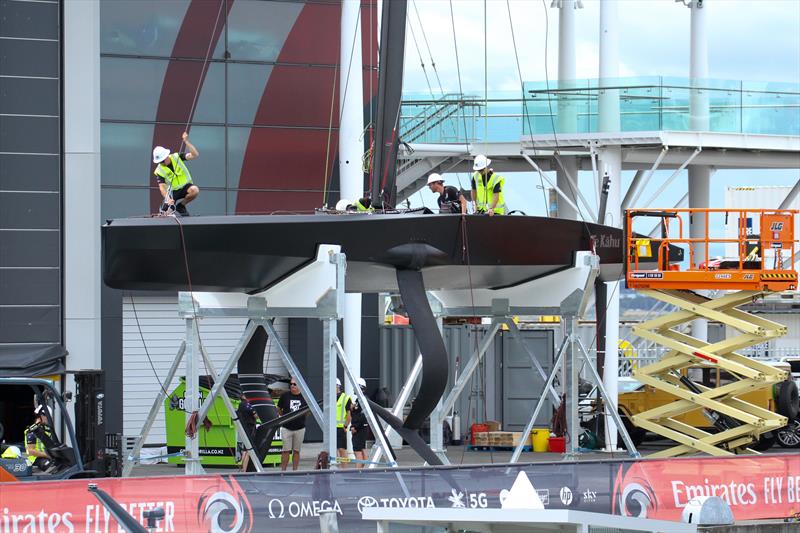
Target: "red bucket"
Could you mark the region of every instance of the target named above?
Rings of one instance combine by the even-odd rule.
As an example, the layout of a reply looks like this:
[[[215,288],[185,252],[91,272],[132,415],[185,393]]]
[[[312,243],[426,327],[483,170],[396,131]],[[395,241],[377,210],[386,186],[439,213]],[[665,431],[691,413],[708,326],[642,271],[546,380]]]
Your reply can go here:
[[[566,448],[565,445],[565,437],[549,437],[548,448],[549,452],[558,453],[564,453]]]
[[[470,444],[475,445],[475,436],[474,438],[475,433],[484,433],[489,431],[489,425],[485,424],[476,423],[471,426],[470,439]]]

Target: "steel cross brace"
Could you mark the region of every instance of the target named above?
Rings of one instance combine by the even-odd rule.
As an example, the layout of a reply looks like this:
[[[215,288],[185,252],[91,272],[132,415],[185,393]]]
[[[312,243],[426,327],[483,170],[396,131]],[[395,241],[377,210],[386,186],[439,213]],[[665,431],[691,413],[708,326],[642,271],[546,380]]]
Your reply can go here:
[[[607,415],[612,417],[626,445],[630,456],[636,458],[640,456],[618,413],[616,401],[609,398],[603,384],[602,380],[596,370],[594,364],[580,339],[573,329],[574,316],[564,315],[567,325],[567,331],[557,352],[554,364],[545,384],[545,389],[552,387],[553,382],[565,361],[566,357],[572,358],[571,367],[575,368],[578,358],[575,353],[576,348],[587,363],[585,367],[589,369],[603,399]],[[522,434],[529,435],[541,410],[544,405],[545,395],[542,395],[537,402],[535,409]],[[577,408],[577,402],[573,402],[572,412],[566,415],[574,421],[570,424],[571,438],[576,443],[578,431],[576,420],[578,415]],[[525,445],[525,440],[521,439],[514,451],[509,462],[516,463],[519,459]],[[574,459],[577,453],[572,445],[572,451],[564,457],[568,459]],[[573,383],[571,387],[576,388],[578,383]],[[571,381],[568,376],[567,383]]]
[[[345,352],[338,338],[334,340],[334,347],[338,355],[339,361],[342,365],[347,379],[349,380],[358,399],[359,403],[376,438],[377,443],[382,451],[386,456],[390,467],[395,467],[398,465],[389,452],[388,442],[376,417],[365,395],[358,384],[357,378],[353,374],[349,366]]]
[[[671,290],[646,290],[640,292],[661,301],[676,306],[679,310],[645,322],[633,328],[634,334],[670,349],[661,361],[636,370],[633,375],[644,384],[666,392],[676,397],[674,402],[633,415],[632,420],[636,425],[677,442],[677,446],[655,453],[652,457],[670,457],[701,452],[721,456],[739,453],[757,453],[747,447],[761,435],[786,425],[786,418],[768,410],[737,398],[747,392],[771,387],[786,378],[786,372],[764,363],[740,355],[735,351],[785,334],[786,328],[779,324],[737,309],[737,307],[762,296],[764,292],[748,291],[733,292],[715,300],[691,292]],[[677,327],[696,318],[714,319],[742,333],[712,344],[677,331]],[[724,370],[736,378],[732,383],[711,389],[695,383],[696,390],[692,390],[680,380],[680,374],[689,367]],[[734,420],[736,424],[713,434],[686,424],[677,418],[699,408],[720,414]]]

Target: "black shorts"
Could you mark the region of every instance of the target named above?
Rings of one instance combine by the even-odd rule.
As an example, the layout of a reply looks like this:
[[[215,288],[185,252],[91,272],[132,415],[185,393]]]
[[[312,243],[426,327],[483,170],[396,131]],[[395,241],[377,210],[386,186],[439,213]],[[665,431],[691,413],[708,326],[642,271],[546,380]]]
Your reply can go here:
[[[336,434],[337,449],[347,449],[347,443],[346,434],[344,428],[337,427]]]
[[[171,194],[174,201],[178,201],[184,198],[187,194],[190,187],[193,186],[193,183],[188,183],[179,189],[172,190]]]
[[[368,427],[362,427],[353,433],[352,440],[353,451],[356,452],[365,450],[366,446],[366,442],[369,431]]]

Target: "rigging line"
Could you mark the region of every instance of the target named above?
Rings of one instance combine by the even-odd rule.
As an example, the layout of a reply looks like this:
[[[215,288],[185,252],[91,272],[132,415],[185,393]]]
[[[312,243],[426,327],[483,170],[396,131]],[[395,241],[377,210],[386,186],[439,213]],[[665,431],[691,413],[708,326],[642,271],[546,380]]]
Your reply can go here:
[[[212,51],[211,50],[222,10],[225,4],[226,0],[220,0],[220,6],[218,10],[217,15],[211,34],[198,81],[187,121],[184,127],[184,131],[188,131],[189,124],[191,123],[198,99]],[[182,140],[178,153],[182,151],[185,143],[186,142]]]
[[[428,89],[432,99],[436,99],[435,98],[433,91],[427,72],[423,58],[421,54],[411,18],[406,19],[408,29],[409,29],[420,61],[420,65],[422,69]]]
[[[160,379],[149,353],[138,316],[132,292],[128,291],[128,296],[130,297],[131,305],[139,334],[148,362],[155,378],[158,383],[161,390],[167,398],[170,396],[164,385]]]
[[[458,48],[452,0],[449,0],[450,13],[451,17],[451,23],[457,68],[457,75],[459,87],[459,102],[456,104],[459,105],[464,127],[464,139],[465,151],[469,154],[469,146],[467,134],[467,124],[465,112],[464,99],[460,67]],[[457,174],[459,185],[462,190],[460,179]],[[455,138],[459,138],[457,134]]]
[[[444,93],[443,86],[440,79],[436,65],[432,55],[431,51],[424,28],[422,22],[422,20],[417,9],[416,2],[413,0],[411,2],[416,14],[418,21],[423,37],[425,44],[430,60],[430,62],[435,74],[439,88],[444,97]]]
[[[515,33],[514,28],[510,5],[510,1],[506,0],[507,10],[509,19],[510,29],[515,58],[522,96],[523,107],[524,106],[525,98],[524,85],[515,37]],[[539,177],[543,198],[545,210],[545,216],[549,217],[549,205],[543,179],[540,173]],[[528,126],[528,130],[532,136],[533,134],[533,130],[529,113],[525,113],[523,108],[524,115]]]
[[[437,82],[442,98],[444,100],[445,93],[436,66],[427,38],[423,23],[416,4],[413,0],[411,2],[417,17],[419,27],[422,34],[423,38]],[[464,190],[461,180],[461,172],[454,172],[459,185],[459,189]],[[453,128],[455,137],[458,138],[457,124],[451,121],[447,121]],[[444,102],[441,108],[445,109]]]

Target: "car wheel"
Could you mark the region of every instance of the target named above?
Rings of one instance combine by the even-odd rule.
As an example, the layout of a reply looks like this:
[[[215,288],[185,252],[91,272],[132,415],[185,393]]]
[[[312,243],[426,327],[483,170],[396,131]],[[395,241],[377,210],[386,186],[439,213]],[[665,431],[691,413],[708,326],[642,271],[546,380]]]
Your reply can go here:
[[[776,411],[780,414],[787,417],[790,422],[797,418],[800,407],[798,397],[798,389],[797,384],[790,380],[788,380],[781,383],[776,398]]]
[[[748,447],[756,451],[763,452],[769,450],[774,444],[776,440],[775,432],[769,432],[761,435],[759,439]]]
[[[776,440],[781,447],[788,448],[800,448],[800,420],[796,419],[776,432]]]

